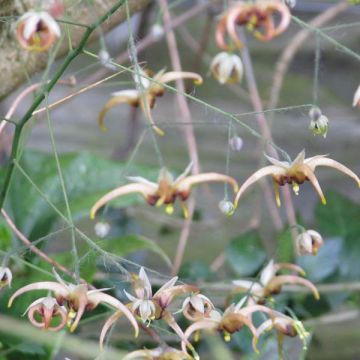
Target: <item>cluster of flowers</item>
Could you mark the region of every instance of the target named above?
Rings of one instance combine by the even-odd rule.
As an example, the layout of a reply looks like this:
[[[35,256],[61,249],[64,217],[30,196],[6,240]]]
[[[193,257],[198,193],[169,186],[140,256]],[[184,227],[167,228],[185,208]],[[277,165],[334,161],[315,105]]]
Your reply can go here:
[[[140,268],[139,274],[132,274],[132,287],[134,295],[124,292],[129,301],[126,305],[115,297],[104,293],[107,289],[90,289],[88,284],[73,284],[64,282],[55,271],[56,282],[49,281],[32,283],[17,290],[8,301],[9,308],[15,299],[26,292],[37,290],[47,290],[53,294],[46,297],[41,297],[28,306],[26,313],[30,321],[35,327],[52,331],[58,331],[67,326],[71,332],[75,331],[84,313],[92,310],[101,303],[107,305],[116,310],[105,323],[100,333],[100,347],[103,348],[104,340],[109,329],[119,318],[125,315],[135,330],[135,338],[139,333],[138,321],[148,326],[153,321],[164,320],[178,336],[181,343],[182,351],[167,347],[163,347],[152,350],[139,350],[129,354],[126,359],[139,358],[151,359],[156,358],[158,353],[166,359],[178,359],[181,353],[181,359],[196,358],[196,353],[190,341],[192,334],[204,330],[222,333],[226,341],[230,340],[232,334],[241,330],[244,326],[248,327],[252,334],[254,351],[258,351],[256,346],[259,338],[264,332],[274,329],[284,335],[293,337],[299,335],[302,339],[306,339],[306,332],[300,322],[266,305],[271,296],[280,292],[284,284],[298,284],[308,287],[318,300],[319,294],[315,286],[308,280],[300,276],[305,274],[302,268],[296,265],[288,263],[275,263],[271,261],[263,270],[258,281],[242,280],[233,281],[235,293],[246,293],[238,304],[231,304],[222,312],[216,308],[208,297],[200,293],[200,289],[195,286],[186,284],[176,285],[178,278],[174,277],[163,285],[153,294],[152,286],[144,268]],[[179,326],[170,308],[175,298],[188,293],[183,303],[180,311],[191,323],[184,332]],[[9,269],[0,268],[0,282],[3,286],[11,282],[11,273]],[[267,318],[257,328],[254,324],[252,318],[254,313],[261,313]],[[300,275],[289,275],[277,274],[283,269],[291,271]],[[302,246],[307,247],[307,239]],[[313,242],[313,246],[319,246]]]

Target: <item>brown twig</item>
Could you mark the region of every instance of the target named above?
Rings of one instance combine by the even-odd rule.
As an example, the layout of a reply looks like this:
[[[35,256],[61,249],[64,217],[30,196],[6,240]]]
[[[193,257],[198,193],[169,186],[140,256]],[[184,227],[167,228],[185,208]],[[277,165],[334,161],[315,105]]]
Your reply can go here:
[[[304,43],[312,34],[311,30],[306,28],[299,31],[297,35],[292,38],[288,46],[283,51],[276,64],[270,94],[270,99],[268,105],[268,109],[276,108],[278,104],[280,94],[285,76],[294,57]],[[309,22],[310,27],[319,27],[324,25],[348,9],[350,5],[348,1],[344,0],[329,8]]]
[[[51,258],[43,252],[30,241],[16,226],[4,209],[1,209],[1,213],[7,223],[14,233],[29,249],[31,251],[38,256],[55,268],[56,268],[63,272],[72,278],[77,281],[76,274],[67,269],[67,268]],[[83,279],[80,279],[80,282],[88,285],[90,288],[95,289]]]

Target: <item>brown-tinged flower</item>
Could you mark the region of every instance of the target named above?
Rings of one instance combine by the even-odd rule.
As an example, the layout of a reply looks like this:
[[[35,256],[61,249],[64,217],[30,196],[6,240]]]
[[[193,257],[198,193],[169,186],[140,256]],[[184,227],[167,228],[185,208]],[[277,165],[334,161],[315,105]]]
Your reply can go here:
[[[106,129],[104,124],[105,116],[110,109],[119,104],[126,103],[134,107],[140,106],[153,128],[160,136],[164,135],[163,131],[155,125],[151,113],[151,109],[155,106],[156,98],[161,96],[165,93],[165,88],[164,84],[180,79],[193,79],[195,84],[200,85],[203,81],[201,76],[192,72],[165,72],[165,68],[151,77],[149,72],[140,69],[138,73],[134,75],[134,80],[137,86],[136,89],[128,89],[112,93],[112,97],[104,106],[101,110],[98,118],[98,122],[101,129],[105,131]]]
[[[143,323],[148,323],[154,320],[158,320],[163,319],[176,333],[182,340],[186,341],[183,332],[168,309],[174,298],[182,294],[200,291],[197,287],[189,285],[175,285],[179,277],[174,277],[167,282],[153,295],[151,283],[143,267],[141,267],[138,275],[134,274],[133,273],[132,286],[135,296],[130,294],[124,290],[125,294],[131,302],[127,304],[127,306],[135,316],[139,317]],[[102,330],[100,337],[100,347],[102,348],[105,337],[107,332],[114,323],[123,315],[123,311],[120,310],[113,314],[106,322]]]
[[[60,27],[51,15],[44,11],[39,12],[33,11],[29,11],[19,18],[17,25],[17,38],[21,46],[25,49],[31,51],[36,51],[40,52],[48,50],[61,35]]]
[[[360,85],[359,85],[355,93],[354,94],[353,103],[353,107],[360,107]]]
[[[232,84],[241,81],[243,74],[243,65],[241,59],[238,55],[227,53],[229,52],[221,52],[215,56],[210,65],[210,69],[213,76],[221,85],[228,84]]]
[[[41,329],[45,329],[51,331],[57,331],[63,328],[67,324],[68,316],[68,312],[65,306],[60,306],[55,298],[47,296],[47,297],[40,298],[32,303],[28,308],[25,313],[27,313],[30,322],[36,327]],[[60,320],[59,324],[51,327],[51,323],[55,318],[59,318]],[[36,314],[43,320],[39,322],[36,318]]]
[[[198,293],[199,294],[193,294],[185,299],[182,306],[182,310],[181,310],[183,314],[188,320],[193,321],[198,321],[202,319],[206,318],[210,316],[211,311],[216,310],[213,304],[209,298],[203,295]]]
[[[98,304],[103,303],[123,312],[135,329],[135,337],[138,333],[138,325],[136,320],[132,314],[125,305],[115,298],[102,292],[109,289],[101,289],[89,290],[86,284],[75,285],[70,283],[66,284],[56,273],[58,282],[36,282],[25,286],[17,290],[11,297],[8,303],[8,307],[10,307],[15,299],[19,296],[30,291],[37,290],[47,290],[52,292],[57,302],[60,306],[65,306],[67,310],[67,326],[69,327],[71,332],[75,331],[81,318],[85,311],[92,311]],[[30,309],[34,304],[34,302],[30,307]]]
[[[194,175],[188,175],[191,169],[191,163],[183,173],[176,180],[166,168],[161,169],[157,184],[141,177],[127,177],[133,182],[115,189],[105,195],[94,204],[90,212],[90,216],[93,220],[97,212],[100,208],[109,202],[119,197],[130,194],[137,193],[141,194],[145,199],[149,205],[161,206],[165,204],[167,213],[172,214],[174,209],[173,205],[179,196],[185,217],[189,216],[185,202],[189,196],[193,185],[209,182],[222,182],[232,184],[235,193],[238,187],[236,180],[227,175],[216,173],[205,173]]]
[[[12,277],[12,273],[10,269],[6,267],[0,267],[0,289],[6,286],[7,286],[11,287]]]
[[[291,15],[288,7],[279,0],[258,0],[253,2],[237,1],[223,14],[217,25],[216,32],[216,41],[218,46],[225,50],[231,50],[233,45],[237,48],[242,48],[243,44],[238,35],[237,30],[237,26],[245,26],[247,30],[253,34],[256,39],[263,41],[268,41],[279,35],[286,30],[290,23],[291,19]],[[226,33],[233,42],[230,46],[225,40]],[[275,17],[279,18],[278,24],[275,23]]]
[[[309,254],[314,256],[317,255],[318,251],[321,247],[323,245],[323,241],[322,237],[317,231],[313,230],[308,230],[298,235],[295,242],[296,246],[296,250],[298,255],[305,255]]]
[[[240,330],[245,326],[249,328],[253,336],[253,347],[255,351],[257,351],[256,347],[257,339],[257,332],[252,320],[252,315],[257,312],[261,312],[271,317],[273,316],[273,310],[263,305],[256,305],[244,306],[244,298],[237,304],[231,304],[222,315],[218,310],[212,310],[207,318],[199,321],[195,322],[186,329],[185,334],[186,339],[189,339],[194,332],[198,335],[200,330],[216,331],[223,333],[225,341],[230,341],[232,334]],[[187,344],[182,340],[182,349],[185,353]],[[198,341],[198,336],[194,339]]]
[[[125,356],[122,360],[134,360],[132,359],[141,360],[190,360],[194,358],[187,353],[168,346],[163,346],[152,349],[147,349],[137,350],[130,353]]]
[[[305,275],[304,269],[294,264],[288,263],[275,263],[272,259],[267,266],[262,271],[260,277],[259,282],[247,280],[237,280],[233,281],[237,291],[247,292],[251,295],[251,299],[255,299],[255,302],[262,303],[266,297],[276,294],[280,292],[284,284],[299,284],[308,287],[313,293],[315,298],[319,300],[320,296],[318,290],[310,281],[297,275],[278,275],[279,270],[286,269],[302,275]]]
[[[344,173],[355,180],[360,188],[360,180],[358,176],[348,168],[342,164],[334,160],[329,158],[325,155],[319,155],[305,159],[305,149],[298,154],[298,155],[293,162],[280,161],[276,159],[266,156],[269,161],[272,165],[264,167],[257,171],[248,178],[239,189],[234,202],[235,207],[237,207],[241,195],[254,183],[266,176],[271,175],[273,179],[276,201],[278,206],[281,206],[279,187],[287,184],[291,185],[296,195],[298,194],[300,185],[306,181],[310,181],[320,197],[323,204],[326,205],[326,200],[319,183],[315,175],[315,169],[319,166],[324,166],[336,169]]]

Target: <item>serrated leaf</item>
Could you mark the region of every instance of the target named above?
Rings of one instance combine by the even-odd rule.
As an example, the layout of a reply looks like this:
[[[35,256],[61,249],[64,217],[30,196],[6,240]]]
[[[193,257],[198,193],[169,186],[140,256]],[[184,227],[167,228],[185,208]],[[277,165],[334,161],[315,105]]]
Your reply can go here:
[[[231,267],[238,275],[243,276],[247,276],[254,275],[264,262],[266,258],[266,254],[261,243],[261,239],[259,235],[256,231],[250,231],[233,239],[228,246],[225,251],[227,260]]]

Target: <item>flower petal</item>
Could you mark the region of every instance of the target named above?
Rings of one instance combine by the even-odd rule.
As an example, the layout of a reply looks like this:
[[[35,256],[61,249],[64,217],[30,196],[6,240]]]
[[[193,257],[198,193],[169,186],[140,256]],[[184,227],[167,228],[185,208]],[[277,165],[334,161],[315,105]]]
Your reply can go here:
[[[159,77],[158,82],[162,83],[166,83],[177,80],[182,79],[192,79],[196,85],[200,85],[204,82],[203,81],[202,77],[198,74],[193,72],[174,71],[172,72],[167,72],[163,74],[163,75]]]

